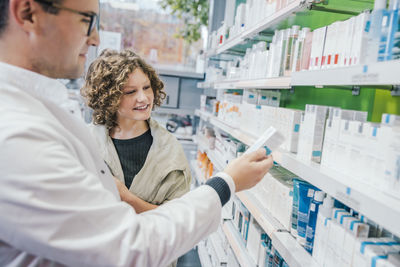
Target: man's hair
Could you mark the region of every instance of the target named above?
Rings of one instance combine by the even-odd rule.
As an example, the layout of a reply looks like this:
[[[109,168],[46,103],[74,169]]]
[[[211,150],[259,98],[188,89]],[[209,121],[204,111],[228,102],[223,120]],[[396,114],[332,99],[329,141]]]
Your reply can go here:
[[[82,96],[86,98],[87,104],[93,111],[93,120],[94,124],[105,125],[108,130],[118,126],[117,119],[117,113],[123,93],[123,89],[131,74],[137,69],[142,70],[149,80],[154,94],[153,108],[161,105],[162,101],[166,96],[163,83],[157,75],[155,70],[141,58],[131,50],[124,50],[120,52],[113,50],[106,49],[100,55],[89,67],[85,83],[81,91]]]
[[[8,19],[9,1],[10,0],[0,0],[0,35],[3,33],[5,28],[6,28]]]
[[[5,30],[8,24],[9,14],[9,0],[0,0],[0,37]],[[58,10],[58,9],[45,4],[39,3],[46,12],[54,14],[57,14]],[[60,4],[64,1],[62,0],[49,0],[50,2],[54,2]]]

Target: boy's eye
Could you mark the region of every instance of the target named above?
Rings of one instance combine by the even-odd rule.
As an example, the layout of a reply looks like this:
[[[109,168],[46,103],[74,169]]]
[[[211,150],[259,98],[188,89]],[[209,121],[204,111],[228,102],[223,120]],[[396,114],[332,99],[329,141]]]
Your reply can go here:
[[[82,22],[89,24],[90,22],[90,20],[86,19],[82,19]]]
[[[145,90],[150,89],[152,87],[150,86],[146,86],[142,88]]]
[[[133,91],[129,91],[124,93],[125,95],[129,95],[134,93],[137,91],[135,90],[131,90]]]

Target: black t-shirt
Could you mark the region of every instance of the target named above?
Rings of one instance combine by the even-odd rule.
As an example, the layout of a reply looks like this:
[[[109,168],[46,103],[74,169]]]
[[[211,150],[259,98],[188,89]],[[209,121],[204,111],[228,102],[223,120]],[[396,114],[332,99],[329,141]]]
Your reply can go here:
[[[137,137],[130,139],[123,140],[123,139],[112,139],[113,142],[118,154],[122,167],[123,172],[125,179],[125,184],[127,187],[129,189],[133,180],[136,175],[142,168],[146,160],[149,151],[152,144],[153,140],[150,129],[143,134]]]

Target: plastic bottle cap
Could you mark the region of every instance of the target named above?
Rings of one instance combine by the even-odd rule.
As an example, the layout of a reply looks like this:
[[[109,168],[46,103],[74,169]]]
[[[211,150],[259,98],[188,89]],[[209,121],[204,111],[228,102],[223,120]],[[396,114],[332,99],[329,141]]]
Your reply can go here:
[[[332,208],[334,205],[334,201],[332,197],[328,196],[324,199],[323,204],[323,206],[327,208]]]
[[[325,194],[323,191],[316,191],[314,195],[314,200],[320,202],[322,202],[324,200]]]
[[[375,0],[374,5],[374,10],[377,10],[386,9],[386,5],[387,1],[385,0]]]

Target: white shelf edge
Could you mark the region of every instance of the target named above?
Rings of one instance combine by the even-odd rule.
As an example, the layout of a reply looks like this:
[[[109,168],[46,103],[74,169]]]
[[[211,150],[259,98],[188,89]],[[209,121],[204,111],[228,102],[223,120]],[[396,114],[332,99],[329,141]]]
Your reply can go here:
[[[219,89],[236,89],[236,84],[241,80],[236,79],[234,80],[225,80],[217,81],[213,83],[213,88],[218,90]]]
[[[343,203],[359,212],[394,234],[400,237],[400,199],[397,199],[369,185],[358,182],[348,178],[345,174],[338,173],[333,170],[329,170],[314,162],[305,162],[297,159],[295,154],[287,152],[279,151],[274,153],[274,159],[283,167],[289,170],[308,182],[314,185]]]
[[[302,71],[292,73],[292,86],[345,86],[358,85],[362,86],[387,85],[400,85],[400,76],[395,72],[390,70],[400,69],[400,60],[393,60],[391,61],[387,61],[375,63],[367,65],[362,65],[329,69]],[[340,76],[340,80],[336,79]]]
[[[249,38],[272,25],[277,23],[282,20],[286,18],[291,14],[301,10],[305,7],[302,5],[306,2],[303,0],[296,0],[272,15],[267,19],[263,19],[262,21],[248,29],[243,31],[239,34],[231,38],[226,40],[226,42],[220,46],[216,48],[216,53],[218,54],[222,53],[231,48],[239,44],[245,40],[245,39]]]
[[[226,132],[235,138],[247,145],[250,145],[254,143],[257,139],[258,138],[248,133],[246,133],[242,130],[234,128],[225,123],[225,122],[214,116],[210,116],[209,119],[210,123],[220,129]]]
[[[216,54],[220,54],[233,47],[239,44],[244,41],[242,34],[239,34],[228,40],[227,39],[225,43],[216,48]]]
[[[236,194],[243,204],[244,204],[251,214],[256,220],[267,234],[268,236],[272,236],[273,233],[278,231],[285,230],[282,224],[271,214],[263,208],[257,199],[253,195],[250,191],[244,191],[236,193]]]
[[[235,88],[238,89],[290,89],[291,87],[291,77],[289,76],[286,76],[282,77],[269,78],[257,79],[252,79],[239,81],[235,84]]]
[[[312,267],[320,267],[310,254],[300,245],[290,233],[286,232],[276,232],[271,236],[272,244],[286,262],[290,267],[305,267],[303,266]]]
[[[201,241],[197,246],[198,253],[199,257],[202,267],[213,267],[211,260],[204,244],[204,241]]]
[[[276,24],[282,20],[286,19],[289,16],[293,13],[297,12],[304,9],[306,1],[304,0],[295,0],[287,6],[281,9],[277,12],[276,12],[267,19],[263,20],[251,28],[243,32],[242,37],[243,39],[250,38],[256,34],[266,29],[272,25]]]
[[[213,82],[199,82],[196,84],[197,88],[202,89],[209,88],[213,88]]]
[[[211,243],[211,244],[214,249],[219,263],[227,263],[227,255],[221,245],[216,239],[218,239],[217,233],[213,233],[208,238]]]
[[[238,232],[233,225],[234,224],[230,221],[225,221],[222,228],[233,251],[238,261],[242,267],[256,267],[256,265],[253,260],[248,253],[242,240]]]
[[[198,116],[202,119],[208,121],[210,117],[214,116],[210,113],[205,111],[199,110],[201,109],[196,109],[194,113],[194,114]]]

